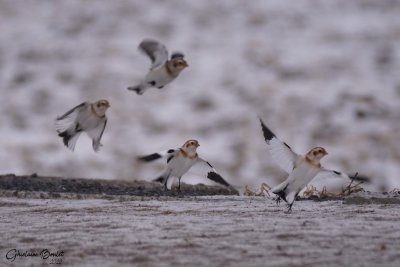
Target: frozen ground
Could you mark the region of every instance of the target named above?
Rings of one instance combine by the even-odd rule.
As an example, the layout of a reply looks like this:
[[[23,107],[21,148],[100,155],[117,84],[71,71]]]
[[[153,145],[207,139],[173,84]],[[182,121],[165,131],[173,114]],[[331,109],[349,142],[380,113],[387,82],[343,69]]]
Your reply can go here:
[[[400,45],[400,1],[384,0],[333,0],[325,1],[303,0],[287,2],[279,0],[263,1],[179,1],[71,1],[0,0],[0,173],[53,175],[71,177],[102,177],[108,179],[152,179],[162,170],[162,164],[140,165],[135,162],[135,156],[180,146],[190,137],[200,140],[200,154],[214,164],[226,179],[238,185],[258,184],[262,181],[274,186],[284,175],[272,162],[266,151],[257,117],[261,116],[276,134],[302,154],[314,146],[324,146],[330,154],[323,161],[326,167],[352,173],[357,171],[374,179],[369,190],[389,190],[400,187]],[[103,140],[104,147],[100,153],[94,153],[86,136],[81,136],[74,154],[67,150],[56,135],[53,125],[54,118],[82,101],[106,98],[110,100],[109,121]],[[140,97],[127,91],[126,87],[136,82],[148,69],[150,61],[135,49],[145,36],[162,40],[170,49],[184,51],[190,66],[175,83],[161,91],[153,90]],[[330,181],[314,181],[323,186]],[[194,177],[185,177],[187,183]]]
[[[2,238],[0,245],[0,266],[35,266],[62,261],[62,266],[280,266],[398,266],[400,261],[400,227],[398,223],[400,219],[400,206],[383,204],[345,204],[340,201],[315,202],[311,201],[300,201],[295,204],[291,214],[284,214],[285,206],[276,206],[274,201],[265,197],[219,196],[185,197],[181,198],[167,197],[150,197],[116,196],[106,199],[102,196],[80,199],[70,199],[63,197],[56,199],[25,198],[5,197],[8,193],[0,191],[0,234]],[[17,257],[14,262],[6,259],[7,252],[10,258],[16,253],[11,249],[17,249],[22,253],[28,251],[40,253],[44,248],[61,256],[43,260],[38,257]]]
[[[400,259],[400,224],[400,191],[385,193],[362,192],[343,198],[330,198],[296,201],[291,214],[287,214],[285,205],[276,206],[272,198],[235,196],[226,190],[202,185],[183,185],[182,194],[174,192],[165,193],[159,184],[140,181],[116,181],[46,177],[21,177],[8,175],[0,177],[0,235],[2,239],[0,246],[0,266],[34,266],[60,263],[64,266],[151,266],[350,266],[398,266]],[[36,252],[39,256],[17,257],[12,261],[17,249],[21,255],[27,251]],[[45,249],[59,256],[41,259],[40,252]]]

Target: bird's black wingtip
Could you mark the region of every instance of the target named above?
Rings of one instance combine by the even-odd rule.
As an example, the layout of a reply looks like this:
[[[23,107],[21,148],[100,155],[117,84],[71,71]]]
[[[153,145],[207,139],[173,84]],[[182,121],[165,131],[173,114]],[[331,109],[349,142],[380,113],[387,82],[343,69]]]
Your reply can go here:
[[[218,173],[213,172],[209,172],[207,175],[207,178],[215,182],[228,187],[231,185],[225,181]]]
[[[260,117],[259,118],[264,137],[267,142],[271,140],[271,139],[275,137],[275,134],[268,128]]]
[[[156,160],[162,157],[159,153],[154,153],[149,155],[137,157],[137,160],[140,161],[148,162]]]
[[[361,182],[365,183],[369,183],[371,181],[370,177],[365,176],[357,174],[359,173],[357,172],[353,175],[349,175],[349,178],[352,180]]]

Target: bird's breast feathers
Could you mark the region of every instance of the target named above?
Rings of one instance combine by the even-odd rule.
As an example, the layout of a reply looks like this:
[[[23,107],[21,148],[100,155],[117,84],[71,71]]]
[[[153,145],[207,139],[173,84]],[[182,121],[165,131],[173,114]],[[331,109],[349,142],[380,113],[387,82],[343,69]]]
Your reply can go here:
[[[147,82],[154,81],[155,81],[157,85],[164,85],[170,82],[176,78],[177,77],[172,76],[167,72],[166,67],[165,65],[164,65],[152,70],[147,74],[145,79]]]
[[[181,148],[180,148],[178,152],[177,157],[181,157],[186,158],[192,160],[196,160],[198,158],[198,154],[196,152],[194,155],[190,155],[185,151]]]
[[[318,173],[320,169],[315,167],[316,166],[312,165],[305,161],[304,161],[298,165],[289,176],[288,178],[288,182],[290,185],[291,189],[297,190],[297,188],[301,189],[309,183]]]
[[[321,168],[321,164],[318,162],[311,159],[307,156],[304,157],[304,162],[311,166],[311,167],[319,169]]]

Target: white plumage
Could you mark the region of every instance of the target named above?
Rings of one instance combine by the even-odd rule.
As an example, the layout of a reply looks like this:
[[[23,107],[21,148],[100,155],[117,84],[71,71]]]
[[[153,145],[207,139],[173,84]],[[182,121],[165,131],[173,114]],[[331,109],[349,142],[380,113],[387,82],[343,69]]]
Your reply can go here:
[[[316,147],[312,149],[304,156],[300,156],[291,149],[290,146],[278,139],[272,131],[265,125],[261,119],[260,120],[262,129],[265,140],[268,146],[269,151],[275,163],[288,173],[287,179],[280,184],[271,189],[272,192],[277,195],[277,203],[279,203],[282,198],[288,205],[288,212],[290,212],[293,204],[297,196],[300,192],[312,179],[318,175],[331,176],[338,176],[350,179],[348,175],[321,167],[320,161],[324,156],[328,154],[324,148],[320,147]]]
[[[149,71],[139,84],[127,88],[133,91],[140,95],[144,93],[147,88],[153,87],[161,89],[166,85],[170,83],[177,78],[181,71],[188,66],[183,54],[178,52],[173,53],[170,60],[168,60],[168,52],[165,46],[159,42],[155,40],[149,39],[144,39],[139,45],[138,49],[145,54],[150,58],[152,63]]]
[[[197,140],[189,140],[180,148],[176,149],[172,149],[144,156],[138,158],[138,160],[148,162],[156,160],[162,158],[166,158],[167,164],[166,168],[163,172],[156,180],[164,184],[164,190],[171,189],[172,181],[170,178],[174,177],[178,178],[179,182],[178,187],[178,191],[180,191],[180,181],[183,175],[186,173],[194,166],[198,167],[203,174],[209,179],[215,182],[230,188],[229,182],[228,184],[215,170],[210,163],[199,157],[196,151],[199,144]]]
[[[63,115],[58,117],[55,122],[55,126],[59,136],[64,139],[63,140],[64,145],[73,151],[79,137],[82,132],[86,132],[92,140],[93,149],[97,152],[102,145],[100,142],[107,123],[106,111],[110,106],[109,101],[102,99],[104,100],[99,100],[93,103],[89,102],[84,102],[68,111]]]

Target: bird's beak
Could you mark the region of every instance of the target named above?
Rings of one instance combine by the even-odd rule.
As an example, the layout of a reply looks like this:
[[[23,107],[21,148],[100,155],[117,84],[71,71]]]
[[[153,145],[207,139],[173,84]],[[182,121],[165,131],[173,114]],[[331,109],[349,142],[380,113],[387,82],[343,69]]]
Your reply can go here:
[[[189,67],[190,66],[186,63],[188,62],[185,62],[185,67]]]

